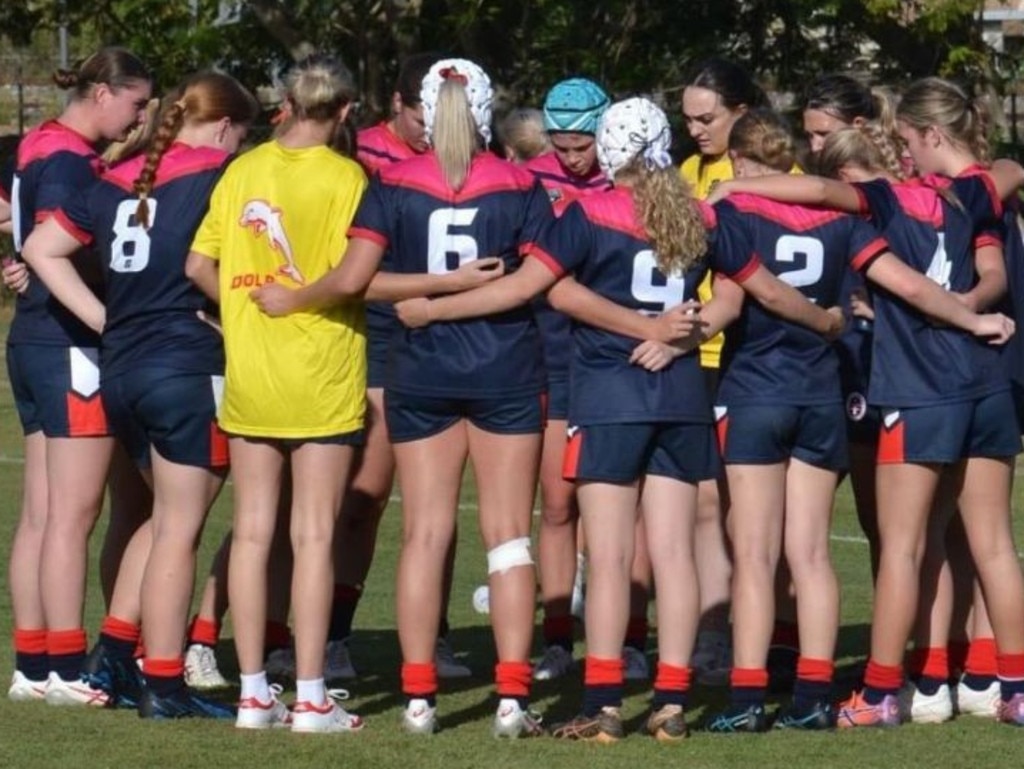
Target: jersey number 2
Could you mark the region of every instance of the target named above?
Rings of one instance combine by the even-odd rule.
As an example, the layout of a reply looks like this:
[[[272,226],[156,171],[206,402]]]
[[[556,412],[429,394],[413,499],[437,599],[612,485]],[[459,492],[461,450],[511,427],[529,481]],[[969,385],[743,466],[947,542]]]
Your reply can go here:
[[[775,257],[776,261],[782,265],[795,262],[797,255],[803,255],[805,262],[805,266],[798,269],[781,272],[777,277],[796,289],[813,286],[819,282],[823,276],[824,260],[824,245],[819,239],[807,236],[784,235],[777,240]],[[808,296],[811,301],[817,301],[812,297]]]
[[[115,272],[124,273],[140,272],[148,266],[150,251],[150,237],[148,231],[134,219],[139,203],[137,199],[130,199],[121,202],[118,206],[113,227],[115,238],[111,245],[110,269]],[[149,212],[149,223],[151,227],[157,214],[157,200],[151,198],[147,201]]]

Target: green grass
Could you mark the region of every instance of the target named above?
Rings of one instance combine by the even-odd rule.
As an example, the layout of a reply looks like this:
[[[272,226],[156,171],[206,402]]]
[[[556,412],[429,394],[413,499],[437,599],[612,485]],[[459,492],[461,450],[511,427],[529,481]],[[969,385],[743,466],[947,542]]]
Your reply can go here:
[[[477,674],[465,682],[443,685],[439,703],[442,731],[432,738],[412,738],[400,732],[399,653],[393,618],[394,572],[400,539],[400,510],[392,503],[384,517],[376,560],[358,616],[351,652],[364,677],[353,683],[351,708],[368,719],[361,735],[299,736],[285,732],[239,733],[230,724],[202,722],[158,723],[140,721],[133,712],[56,710],[41,703],[15,704],[0,699],[0,767],[188,767],[220,769],[287,766],[408,767],[439,769],[462,767],[563,767],[573,769],[627,766],[742,767],[922,766],[965,767],[997,764],[1020,755],[1023,731],[971,718],[940,726],[905,726],[895,731],[824,734],[773,733],[761,736],[718,737],[697,731],[683,744],[663,746],[637,734],[612,747],[558,743],[549,739],[505,743],[491,739],[493,647],[486,619],[471,609],[471,593],[485,578],[485,562],[475,525],[473,486],[467,482],[463,503],[461,534],[451,612],[454,644]],[[833,552],[843,587],[843,622],[839,654],[842,680],[849,686],[865,651],[871,599],[866,547],[861,539],[847,488],[842,488],[837,506]],[[6,376],[0,384],[0,541],[10,542],[16,521],[20,491],[20,434]],[[533,701],[549,722],[571,715],[580,703],[579,682],[538,684]],[[229,521],[231,488],[227,487],[211,516],[199,563],[207,564]],[[632,686],[623,713],[632,732],[640,728],[649,693],[643,686]],[[698,722],[708,709],[721,704],[723,692],[697,688],[690,720]],[[10,638],[11,616],[6,567],[0,580],[0,637]],[[86,611],[87,627],[95,633],[102,615],[102,601],[94,578]],[[229,627],[217,653],[225,672],[236,673]],[[8,680],[13,653],[0,654],[0,680]],[[0,311],[0,335],[4,334],[10,306]]]

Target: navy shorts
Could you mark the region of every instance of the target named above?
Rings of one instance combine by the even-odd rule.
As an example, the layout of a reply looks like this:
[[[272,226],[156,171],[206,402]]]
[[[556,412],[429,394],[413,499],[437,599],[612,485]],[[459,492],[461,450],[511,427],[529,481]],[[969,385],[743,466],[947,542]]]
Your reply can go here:
[[[473,399],[420,396],[386,390],[384,400],[386,422],[390,441],[396,443],[425,439],[441,432],[462,419],[467,419],[478,428],[488,432],[503,434],[529,434],[542,432],[544,421],[542,395],[533,395],[510,398]]]
[[[158,367],[144,367],[135,369],[104,381],[102,388],[103,401],[115,433],[138,467],[148,468],[151,464],[151,448],[166,460],[178,464],[211,469],[226,469],[229,464],[228,439],[216,423],[217,406],[223,389],[223,376],[193,373]]]
[[[794,458],[813,466],[829,470],[842,471],[848,466],[848,452],[844,410],[841,403],[827,405],[805,406],[782,405],[778,406],[716,406],[715,411],[720,451],[725,464],[776,464]]]
[[[845,395],[845,404],[847,439],[850,443],[865,445],[877,445],[881,423],[881,412],[878,407],[870,405],[863,393],[854,391]]]
[[[1015,405],[1010,391],[1006,390],[972,401],[934,406],[900,409],[882,409],[882,421],[877,458],[879,464],[907,463],[924,464],[932,463],[946,464],[972,457],[1006,458],[1014,456],[1021,451],[1020,431],[1015,415]]]
[[[103,437],[112,435],[100,394],[100,373],[97,348],[27,345],[7,345],[6,361],[16,407],[25,436],[42,430],[46,437]]]
[[[569,407],[569,393],[570,389],[568,380],[549,380],[547,392],[545,398],[545,420],[567,420]]]
[[[676,423],[635,423],[580,426],[571,426],[568,431],[569,440],[564,454],[563,475],[567,481],[591,481],[624,484],[632,483],[647,475],[663,476],[690,483],[717,478],[720,466],[712,426],[708,424]]]

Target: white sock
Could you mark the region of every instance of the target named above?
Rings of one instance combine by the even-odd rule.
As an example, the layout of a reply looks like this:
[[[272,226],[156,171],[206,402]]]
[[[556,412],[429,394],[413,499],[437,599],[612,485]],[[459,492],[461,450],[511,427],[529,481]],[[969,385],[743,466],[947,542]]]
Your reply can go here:
[[[316,705],[323,705],[326,701],[325,679],[321,678],[309,680],[296,680],[296,686],[297,692],[295,701],[310,702]]]
[[[248,675],[240,674],[241,686],[241,691],[240,698],[244,700],[253,697],[262,702],[268,702],[271,698],[268,681],[265,671],[260,671],[259,673]]]

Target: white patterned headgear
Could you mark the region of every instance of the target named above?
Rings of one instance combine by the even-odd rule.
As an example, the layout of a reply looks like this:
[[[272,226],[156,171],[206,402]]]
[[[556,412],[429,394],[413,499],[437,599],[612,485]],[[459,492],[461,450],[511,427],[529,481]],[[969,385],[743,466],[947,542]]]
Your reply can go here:
[[[668,168],[673,163],[668,151],[671,144],[671,133],[666,114],[649,100],[641,97],[634,97],[614,104],[604,113],[596,136],[597,156],[602,171],[610,180],[623,167],[637,156],[642,156],[649,170]]]
[[[431,139],[440,87],[446,80],[455,79],[464,84],[472,115],[476,123],[478,131],[486,143],[490,143],[493,91],[489,77],[478,65],[471,61],[463,59],[452,58],[438,61],[430,69],[423,79],[420,94],[427,141]]]

